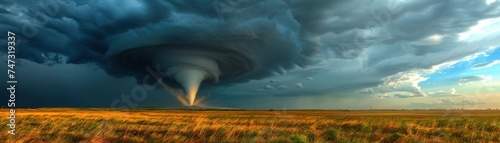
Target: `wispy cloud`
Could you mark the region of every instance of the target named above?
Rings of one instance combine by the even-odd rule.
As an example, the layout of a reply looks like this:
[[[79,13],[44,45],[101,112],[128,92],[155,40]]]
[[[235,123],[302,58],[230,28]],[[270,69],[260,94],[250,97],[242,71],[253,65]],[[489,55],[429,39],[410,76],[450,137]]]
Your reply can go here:
[[[477,69],[488,68],[498,64],[500,64],[500,60],[496,60],[491,62],[480,63],[476,64],[471,67],[473,69]]]
[[[429,97],[435,97],[433,98],[442,97],[455,97],[464,95],[462,94],[457,93],[455,88],[452,88],[448,91],[442,91],[442,90],[434,92],[428,92]]]
[[[467,76],[460,79],[458,83],[459,85],[463,85],[476,82],[479,82],[491,80],[493,78],[490,76],[479,75],[476,75],[472,76]]]
[[[485,104],[485,103],[481,101],[477,101],[466,99],[465,99],[461,101],[454,102],[452,99],[448,98],[440,98],[439,97],[438,102],[412,102],[412,105],[420,105],[418,106],[427,105],[472,105]]]

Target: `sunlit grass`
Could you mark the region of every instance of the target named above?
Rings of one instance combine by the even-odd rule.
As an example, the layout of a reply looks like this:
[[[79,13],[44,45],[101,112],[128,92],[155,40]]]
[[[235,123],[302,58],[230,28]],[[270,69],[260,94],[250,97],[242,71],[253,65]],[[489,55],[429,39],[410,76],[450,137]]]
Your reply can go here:
[[[118,110],[96,109],[18,109],[16,121],[16,136],[7,135],[8,126],[0,126],[1,134],[0,142],[379,142],[500,142],[500,111],[448,111],[444,110],[428,111],[202,111],[172,110],[134,110],[127,112]],[[0,116],[8,117],[8,110],[0,110]],[[7,118],[2,118],[2,124],[7,124]]]

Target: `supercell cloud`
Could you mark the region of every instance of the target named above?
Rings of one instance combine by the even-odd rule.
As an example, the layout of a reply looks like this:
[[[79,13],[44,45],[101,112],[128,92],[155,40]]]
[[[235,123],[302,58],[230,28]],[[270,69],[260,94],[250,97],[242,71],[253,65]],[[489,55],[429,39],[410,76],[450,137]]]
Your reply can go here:
[[[37,62],[42,63],[49,59],[43,59],[43,55],[53,54],[68,57],[67,63],[74,63],[97,62],[112,75],[127,75],[136,76],[140,79],[145,76],[144,67],[149,66],[158,66],[167,74],[164,79],[167,83],[180,84],[184,89],[192,105],[194,101],[194,97],[201,82],[224,83],[243,82],[268,76],[275,72],[279,72],[289,69],[298,65],[302,66],[306,64],[307,55],[312,47],[305,46],[300,35],[300,25],[294,18],[286,3],[282,1],[257,1],[239,2],[237,10],[225,12],[227,3],[218,3],[211,1],[131,1],[115,3],[111,2],[93,1],[86,3],[67,1],[52,1],[48,3],[39,2],[35,4],[19,2],[6,7],[7,11],[27,13],[23,18],[39,17],[43,22],[30,21],[8,24],[3,26],[13,30],[15,25],[30,25],[22,29],[26,33],[32,33],[43,36],[38,36],[28,43],[30,50],[19,56]],[[31,16],[29,10],[48,8],[47,12],[39,12]],[[6,14],[2,16],[12,19],[20,16],[13,14]]]
[[[109,75],[115,77],[135,77],[138,83],[143,83],[142,79],[149,74],[146,67],[160,70],[163,74],[161,79],[165,86],[181,89],[187,97],[190,105],[194,104],[198,88],[212,88],[222,96],[245,92],[254,92],[258,89],[280,96],[297,95],[320,95],[340,93],[359,93],[371,95],[375,97],[388,94],[395,97],[407,98],[428,96],[417,83],[427,80],[424,75],[472,54],[487,51],[490,47],[499,45],[498,33],[492,32],[486,34],[472,30],[481,20],[498,18],[500,14],[499,2],[487,3],[483,1],[377,1],[361,0],[355,1],[259,0],[201,0],[174,0],[170,1],[154,0],[102,1],[94,0],[86,1],[54,0],[33,2],[25,0],[19,1],[7,1],[0,1],[0,17],[3,21],[0,25],[2,31],[10,30],[18,33],[23,49],[16,55],[20,58],[50,66],[54,64],[95,64]],[[276,84],[265,79],[289,75]],[[489,67],[489,65],[476,65],[475,68]],[[488,31],[494,27],[482,27]],[[230,87],[236,90],[223,90]]]

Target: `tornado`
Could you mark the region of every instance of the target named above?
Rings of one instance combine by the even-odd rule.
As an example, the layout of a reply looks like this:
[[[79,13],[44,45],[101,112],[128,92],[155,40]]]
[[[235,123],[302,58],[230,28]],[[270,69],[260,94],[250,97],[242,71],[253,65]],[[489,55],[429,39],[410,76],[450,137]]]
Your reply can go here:
[[[201,46],[202,45],[180,43],[138,47],[118,52],[114,55],[110,55],[110,61],[112,61],[112,67],[122,70],[129,70],[140,69],[140,66],[144,66],[148,65],[152,67],[159,67],[164,74],[160,79],[169,86],[181,88],[190,106],[195,106],[196,96],[201,84],[216,84],[222,79],[231,79],[249,72],[256,66],[256,61],[255,56],[252,52],[252,48],[245,46],[244,42],[229,42],[225,41],[224,43],[234,43],[223,46],[221,45],[215,46],[208,44]]]
[[[180,51],[171,51],[168,53],[159,53],[156,57],[153,63],[155,65],[159,65],[166,68],[166,74],[170,79],[174,80],[181,85],[186,96],[189,102],[190,106],[193,106],[200,84],[204,81],[208,81],[216,83],[219,81],[219,77],[221,73],[219,68],[217,62],[210,58],[206,56],[194,54],[198,52]]]
[[[206,76],[207,73],[201,70],[183,70],[173,75],[174,79],[179,83],[181,84],[187,97],[189,101],[189,105],[192,107],[196,98],[196,95],[198,91],[200,83],[204,80],[205,80]]]
[[[298,32],[301,27],[290,10],[286,8],[288,4],[280,1],[263,1],[261,2],[249,3],[240,11],[225,15],[223,19],[218,14],[204,15],[203,9],[192,9],[196,11],[174,11],[164,19],[158,19],[159,21],[131,28],[125,28],[103,37],[105,50],[104,58],[106,62],[107,70],[110,74],[120,76],[134,76],[139,84],[143,84],[143,78],[151,75],[147,68],[161,71],[162,75],[157,80],[161,81],[162,87],[176,97],[184,106],[194,106],[198,103],[197,96],[201,96],[198,92],[211,87],[231,86],[232,85],[260,79],[300,66],[307,64],[309,54],[313,48],[305,48],[307,43],[302,42],[302,34]],[[273,5],[286,9],[261,9]]]

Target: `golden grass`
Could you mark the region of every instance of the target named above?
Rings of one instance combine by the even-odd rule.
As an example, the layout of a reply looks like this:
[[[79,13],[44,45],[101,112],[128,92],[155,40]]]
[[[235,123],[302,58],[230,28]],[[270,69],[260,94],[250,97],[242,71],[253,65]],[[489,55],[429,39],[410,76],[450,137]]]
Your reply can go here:
[[[107,142],[226,142],[500,142],[500,111],[448,111],[444,110],[422,111],[334,111],[324,110],[296,111],[224,111],[220,110],[208,111],[186,110],[133,110],[128,112],[118,110],[98,109],[45,108],[47,109],[16,109],[16,136],[7,135],[8,110],[1,110],[0,115],[2,119],[0,142],[90,142],[94,143]]]

